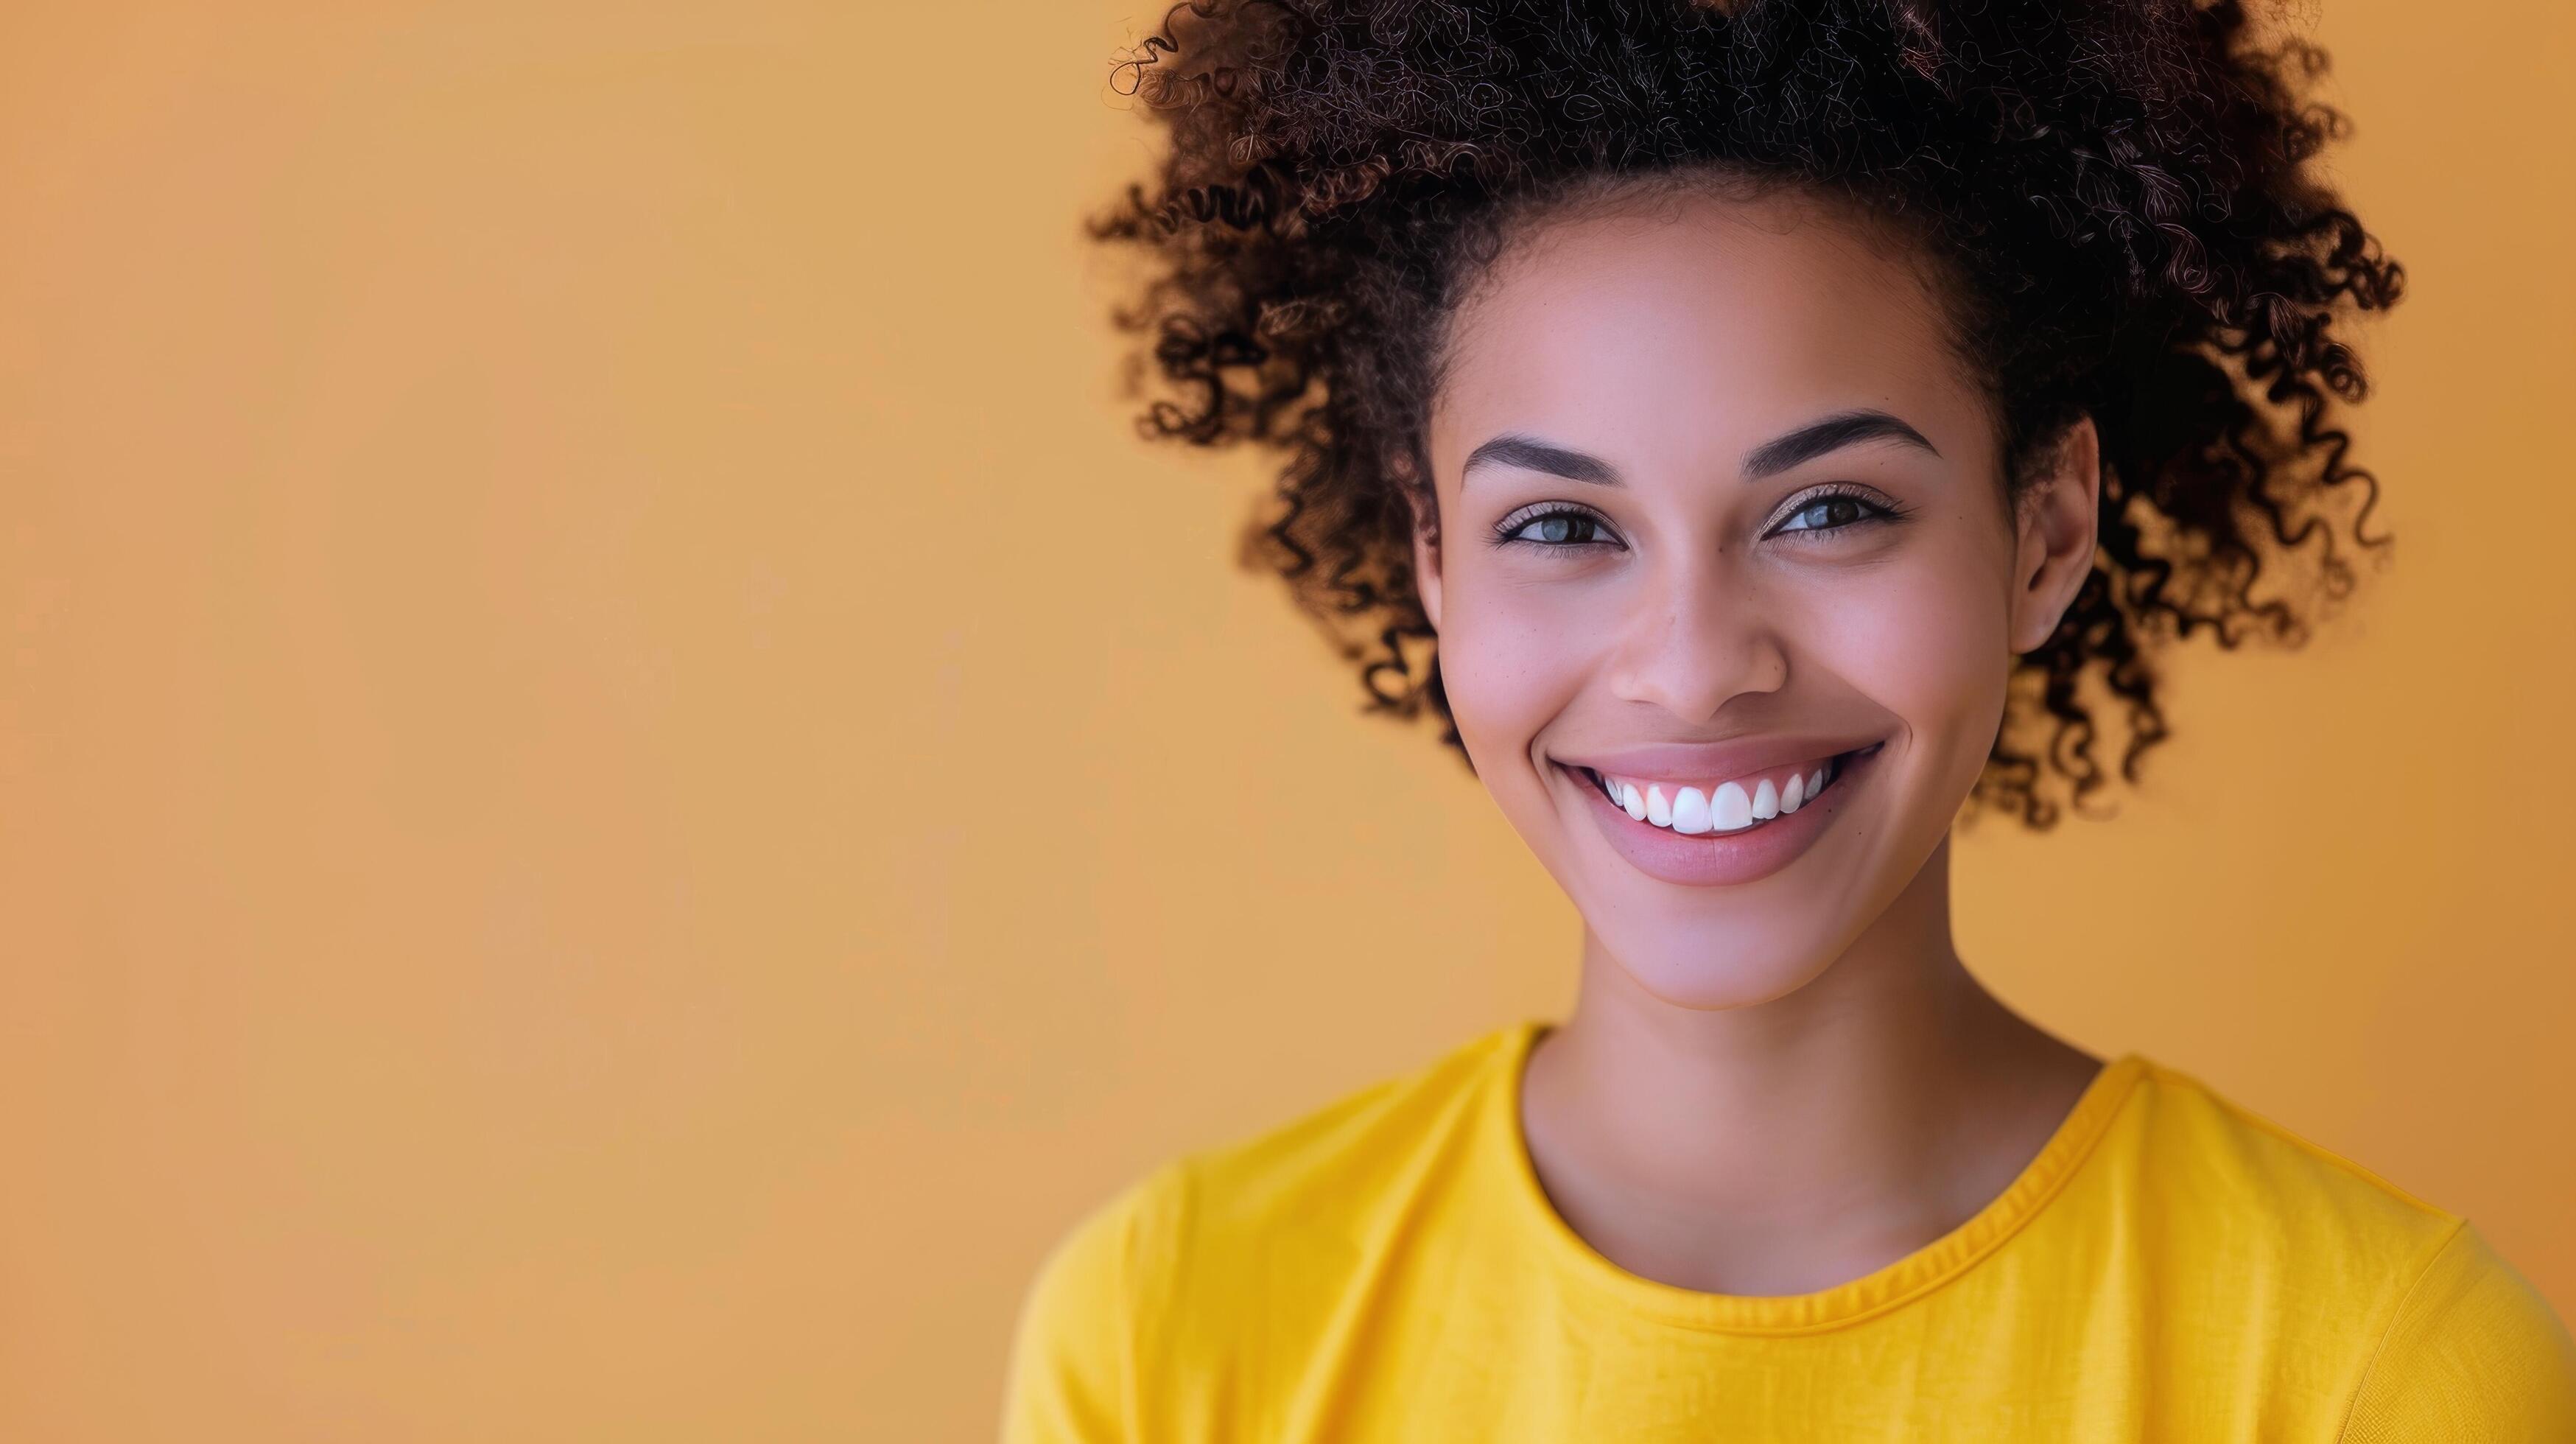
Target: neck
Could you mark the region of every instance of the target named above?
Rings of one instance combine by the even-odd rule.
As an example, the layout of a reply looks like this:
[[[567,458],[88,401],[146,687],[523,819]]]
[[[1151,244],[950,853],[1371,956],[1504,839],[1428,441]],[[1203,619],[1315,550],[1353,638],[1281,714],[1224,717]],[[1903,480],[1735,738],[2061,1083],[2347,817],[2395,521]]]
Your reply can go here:
[[[1572,1015],[1539,1043],[1524,1078],[1523,1122],[1534,1165],[1566,1221],[1611,1260],[1648,1277],[1722,1293],[1794,1293],[1823,1288],[1881,1267],[1957,1226],[2000,1192],[2047,1139],[2099,1064],[2014,1015],[1968,973],[1951,943],[1946,838],[1904,894],[1824,973],[1787,995],[1755,1006],[1717,1010],[1682,1008],[1648,995],[1587,929],[1580,989]]]

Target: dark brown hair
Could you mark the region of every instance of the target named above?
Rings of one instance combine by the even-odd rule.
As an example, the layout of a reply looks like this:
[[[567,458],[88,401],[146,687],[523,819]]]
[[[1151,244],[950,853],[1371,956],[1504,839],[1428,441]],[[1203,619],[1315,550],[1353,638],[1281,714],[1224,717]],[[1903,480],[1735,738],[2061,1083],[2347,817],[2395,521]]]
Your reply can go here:
[[[2238,0],[1749,0],[1725,9],[1691,0],[1185,0],[1116,72],[1170,136],[1159,175],[1090,220],[1095,238],[1142,248],[1151,266],[1117,313],[1162,382],[1139,419],[1147,434],[1205,445],[1251,442],[1282,454],[1275,509],[1247,537],[1356,662],[1372,709],[1412,718],[1428,710],[1459,747],[1410,567],[1414,503],[1432,515],[1420,438],[1442,319],[1515,217],[1599,179],[1713,168],[1852,200],[1916,237],[1959,293],[1945,299],[1998,410],[2010,494],[2035,453],[2086,412],[2098,422],[2104,481],[2097,563],[2052,638],[2016,663],[2012,701],[1972,798],[2043,828],[2103,784],[2095,709],[2121,714],[2123,777],[2167,730],[2146,646],[2207,629],[2227,649],[2251,635],[2290,645],[2354,583],[2345,545],[2387,546],[2364,531],[2377,483],[2350,463],[2332,408],[2364,395],[2363,371],[2334,327],[2341,314],[2394,302],[2402,274],[2310,164],[2344,121],[2309,96],[2326,60],[2312,45],[2262,34]]]

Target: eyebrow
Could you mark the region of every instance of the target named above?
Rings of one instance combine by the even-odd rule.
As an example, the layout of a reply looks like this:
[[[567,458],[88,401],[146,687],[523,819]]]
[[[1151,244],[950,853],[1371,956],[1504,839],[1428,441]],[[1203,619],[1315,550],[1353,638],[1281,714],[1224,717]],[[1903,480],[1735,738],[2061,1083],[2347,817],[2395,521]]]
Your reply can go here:
[[[1824,417],[1758,446],[1746,454],[1741,466],[1746,480],[1761,480],[1842,448],[1871,440],[1892,440],[1938,457],[1938,450],[1915,428],[1889,412],[1873,409],[1855,409]]]
[[[1559,448],[1522,435],[1507,433],[1492,438],[1476,448],[1462,464],[1462,479],[1481,465],[1502,465],[1559,476],[1567,479],[1616,487],[1624,484],[1615,469],[1606,462],[1584,453]]]
[[[1874,409],[1855,409],[1826,416],[1757,446],[1746,454],[1742,463],[1743,479],[1756,482],[1840,449],[1872,440],[1892,440],[1939,457],[1937,449],[1916,429],[1891,413]],[[1462,466],[1461,477],[1484,465],[1503,465],[1605,486],[1625,485],[1615,468],[1602,459],[1513,432],[1489,439],[1469,454]]]

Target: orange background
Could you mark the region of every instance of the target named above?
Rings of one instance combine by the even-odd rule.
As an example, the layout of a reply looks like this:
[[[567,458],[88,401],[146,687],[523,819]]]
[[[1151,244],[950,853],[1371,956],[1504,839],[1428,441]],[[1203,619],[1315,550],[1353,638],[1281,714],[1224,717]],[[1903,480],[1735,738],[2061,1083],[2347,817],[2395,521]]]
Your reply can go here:
[[[1570,996],[1577,920],[1462,768],[1423,733],[1357,717],[1354,684],[1269,581],[1231,566],[1259,466],[1148,448],[1116,398],[1109,265],[1084,253],[1075,222],[1148,154],[1108,62],[1159,11],[1120,3],[884,8],[757,1],[224,4],[13,6],[0,29],[0,1435],[15,1440],[971,1439],[990,1436],[1009,1322],[1042,1251],[1090,1202],[1171,1152],[1241,1135]],[[2567,1314],[2576,1314],[2576,933],[2568,907],[2575,492],[2564,452],[2576,317],[2565,78],[2576,11],[2519,0],[2438,25],[2401,0],[2336,0],[2317,21],[2360,129],[2338,166],[2363,214],[2411,269],[2412,297],[2366,338],[2381,393],[2358,420],[2397,560],[2305,654],[2188,652],[2175,666],[2176,736],[2115,822],[1962,841],[1963,949],[2011,1001],[2094,1050],[2143,1049],[2479,1223]]]

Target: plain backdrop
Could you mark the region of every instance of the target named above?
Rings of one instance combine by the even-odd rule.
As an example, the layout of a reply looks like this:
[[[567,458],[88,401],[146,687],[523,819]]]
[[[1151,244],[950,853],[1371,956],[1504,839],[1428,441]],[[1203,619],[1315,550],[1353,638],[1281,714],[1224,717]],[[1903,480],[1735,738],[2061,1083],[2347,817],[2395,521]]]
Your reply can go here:
[[[1267,482],[1260,460],[1148,447],[1117,393],[1113,263],[1088,254],[1077,224],[1151,157],[1110,63],[1160,11],[1117,2],[891,7],[747,0],[85,4],[13,5],[0,28],[0,1436],[30,1441],[981,1439],[992,1431],[1010,1322],[1039,1257],[1083,1209],[1170,1153],[1240,1137],[1571,996],[1577,918],[1433,734],[1362,716],[1349,670],[1234,547]],[[2576,1313],[2576,967],[2571,967],[2571,341],[2570,7],[2337,0],[2308,12],[2358,127],[2337,172],[2410,273],[2410,299],[2363,335],[2379,393],[2355,423],[2397,551],[2309,650],[2173,658],[2174,737],[2112,820],[1963,838],[1957,887],[1965,955],[2014,1004],[2094,1051],[2142,1050],[2477,1223],[2566,1313]]]

